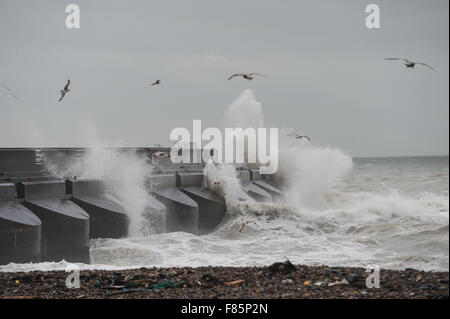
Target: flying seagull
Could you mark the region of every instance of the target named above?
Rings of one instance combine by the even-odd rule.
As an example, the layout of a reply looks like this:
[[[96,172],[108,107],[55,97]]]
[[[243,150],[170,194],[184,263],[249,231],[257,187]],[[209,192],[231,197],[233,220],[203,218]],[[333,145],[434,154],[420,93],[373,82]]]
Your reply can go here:
[[[256,74],[257,75],[266,77],[268,76],[263,74],[257,73],[238,73],[230,76],[227,80],[231,80],[232,78],[241,76],[246,79],[248,80],[252,80]]]
[[[151,84],[151,86],[158,85],[159,85],[161,84],[161,80],[157,80]]]
[[[306,138],[309,142],[312,142],[310,138],[309,137],[305,135],[301,135],[295,134],[295,138],[298,139]],[[289,134],[286,136],[294,136],[293,134]]]
[[[65,94],[69,92],[70,91],[69,87],[70,83],[70,79],[69,79],[63,90],[60,90],[61,96],[59,100],[59,102],[64,98]]]
[[[417,62],[411,61],[407,59],[403,58],[385,58],[385,60],[400,60],[404,61],[404,65],[408,68],[410,68],[414,69],[414,68],[416,64],[423,65],[429,68],[434,71],[434,69],[430,66],[422,62]]]
[[[168,152],[158,151],[154,153],[153,154],[152,156],[156,158],[160,158],[169,157],[169,153]]]
[[[19,100],[19,99],[8,86],[4,85],[1,86],[6,89],[15,99]]]

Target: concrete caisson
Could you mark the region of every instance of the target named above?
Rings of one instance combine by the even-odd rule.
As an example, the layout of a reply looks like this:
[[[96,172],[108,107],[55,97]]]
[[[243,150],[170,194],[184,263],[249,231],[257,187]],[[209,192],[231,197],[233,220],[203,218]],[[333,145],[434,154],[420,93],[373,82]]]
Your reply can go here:
[[[166,217],[166,231],[170,232],[183,231],[197,234],[198,232],[199,207],[197,203],[184,193],[177,187],[177,177],[175,172],[172,173],[156,174],[149,176],[147,183],[150,191],[157,199],[163,203],[167,210]]]
[[[71,196],[71,200],[89,214],[90,218],[90,238],[119,238],[127,236],[128,232],[129,220],[128,215],[125,209],[113,195],[107,192],[107,185],[105,181],[97,180],[80,180],[66,180],[66,190]]]
[[[204,234],[215,228],[222,220],[226,212],[226,202],[206,187],[206,183],[204,181],[204,176],[202,172],[179,172],[177,175],[177,184],[183,192],[195,201],[199,207],[198,226],[198,234]]]
[[[64,181],[48,181],[46,182],[23,182],[18,184],[18,197],[23,199],[23,205],[35,214],[42,221],[42,234],[41,249],[42,261],[57,261],[64,260],[72,262],[76,262],[89,263],[89,214],[70,200],[70,195],[65,194],[65,185]]]
[[[18,202],[15,195],[16,189],[14,184],[5,183],[0,185],[0,264],[7,264],[11,262],[19,263],[36,262],[41,262],[41,220],[25,207]]]

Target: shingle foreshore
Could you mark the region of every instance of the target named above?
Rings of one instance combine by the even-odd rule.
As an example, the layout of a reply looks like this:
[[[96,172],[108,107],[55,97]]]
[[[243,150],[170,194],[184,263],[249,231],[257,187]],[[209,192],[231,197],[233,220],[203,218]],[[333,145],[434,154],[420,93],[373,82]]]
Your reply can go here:
[[[410,269],[402,270],[379,270],[379,288],[367,288],[366,281],[368,274],[364,268],[294,265],[287,261],[264,267],[219,267],[145,268],[115,271],[93,270],[80,271],[80,288],[68,289],[66,285],[67,272],[61,271],[39,271],[24,273],[0,273],[0,299],[55,299],[131,298],[172,299],[189,298],[212,299],[221,298],[232,299],[241,298],[250,299],[295,298],[343,298],[347,299],[372,298],[406,299],[417,298],[436,298],[440,299],[449,297],[449,272],[427,272]]]

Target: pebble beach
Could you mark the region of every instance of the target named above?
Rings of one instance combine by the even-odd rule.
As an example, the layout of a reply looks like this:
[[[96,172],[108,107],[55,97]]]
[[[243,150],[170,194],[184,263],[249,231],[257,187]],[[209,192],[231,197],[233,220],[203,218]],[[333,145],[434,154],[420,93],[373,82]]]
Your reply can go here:
[[[294,265],[288,261],[281,263],[276,263],[266,267],[251,267],[145,268],[115,271],[80,271],[80,288],[70,290],[66,286],[67,273],[62,271],[17,273],[0,273],[0,299],[118,299],[225,299],[303,299],[307,298],[322,299],[359,299],[363,298],[376,299],[449,299],[449,272],[427,272],[410,269],[402,270],[380,270],[379,288],[367,288],[366,281],[368,274],[364,268],[313,266]]]

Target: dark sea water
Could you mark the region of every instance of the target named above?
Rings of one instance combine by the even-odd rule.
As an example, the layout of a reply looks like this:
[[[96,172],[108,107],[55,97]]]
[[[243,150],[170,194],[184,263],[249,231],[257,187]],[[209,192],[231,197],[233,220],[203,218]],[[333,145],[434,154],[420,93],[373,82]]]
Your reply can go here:
[[[289,173],[292,177],[285,190],[287,200],[278,203],[239,202],[227,197],[227,202],[231,208],[222,224],[208,235],[198,236],[182,232],[144,235],[138,230],[132,231],[130,237],[122,239],[97,239],[91,241],[91,265],[79,265],[83,268],[102,268],[111,269],[147,266],[193,266],[216,265],[228,266],[265,265],[288,258],[295,263],[312,265],[361,266],[375,265],[381,268],[397,269],[412,268],[437,271],[449,271],[449,157],[364,158],[351,159],[338,150],[314,148],[306,148],[294,153],[286,152],[280,164],[289,168]],[[43,269],[63,269],[66,263],[62,262],[27,265],[12,264],[0,267],[4,271]],[[125,194],[130,201],[129,210],[135,212],[133,225],[140,224],[139,213],[142,208],[138,196],[145,197],[145,189],[140,193],[134,189],[129,189]],[[229,190],[239,191],[239,186],[233,176],[233,170],[226,169],[216,172],[211,170],[205,173],[210,177],[219,176]],[[117,173],[117,166],[109,153],[106,161],[88,159],[96,165],[107,165],[108,169],[102,168],[105,175],[110,167]],[[133,171],[128,168],[133,164],[129,159],[123,169],[128,177]],[[95,172],[103,171],[98,167],[92,167],[90,171]],[[123,166],[123,158],[117,161]],[[140,170],[132,167],[138,175]],[[245,227],[239,232],[245,222]]]

